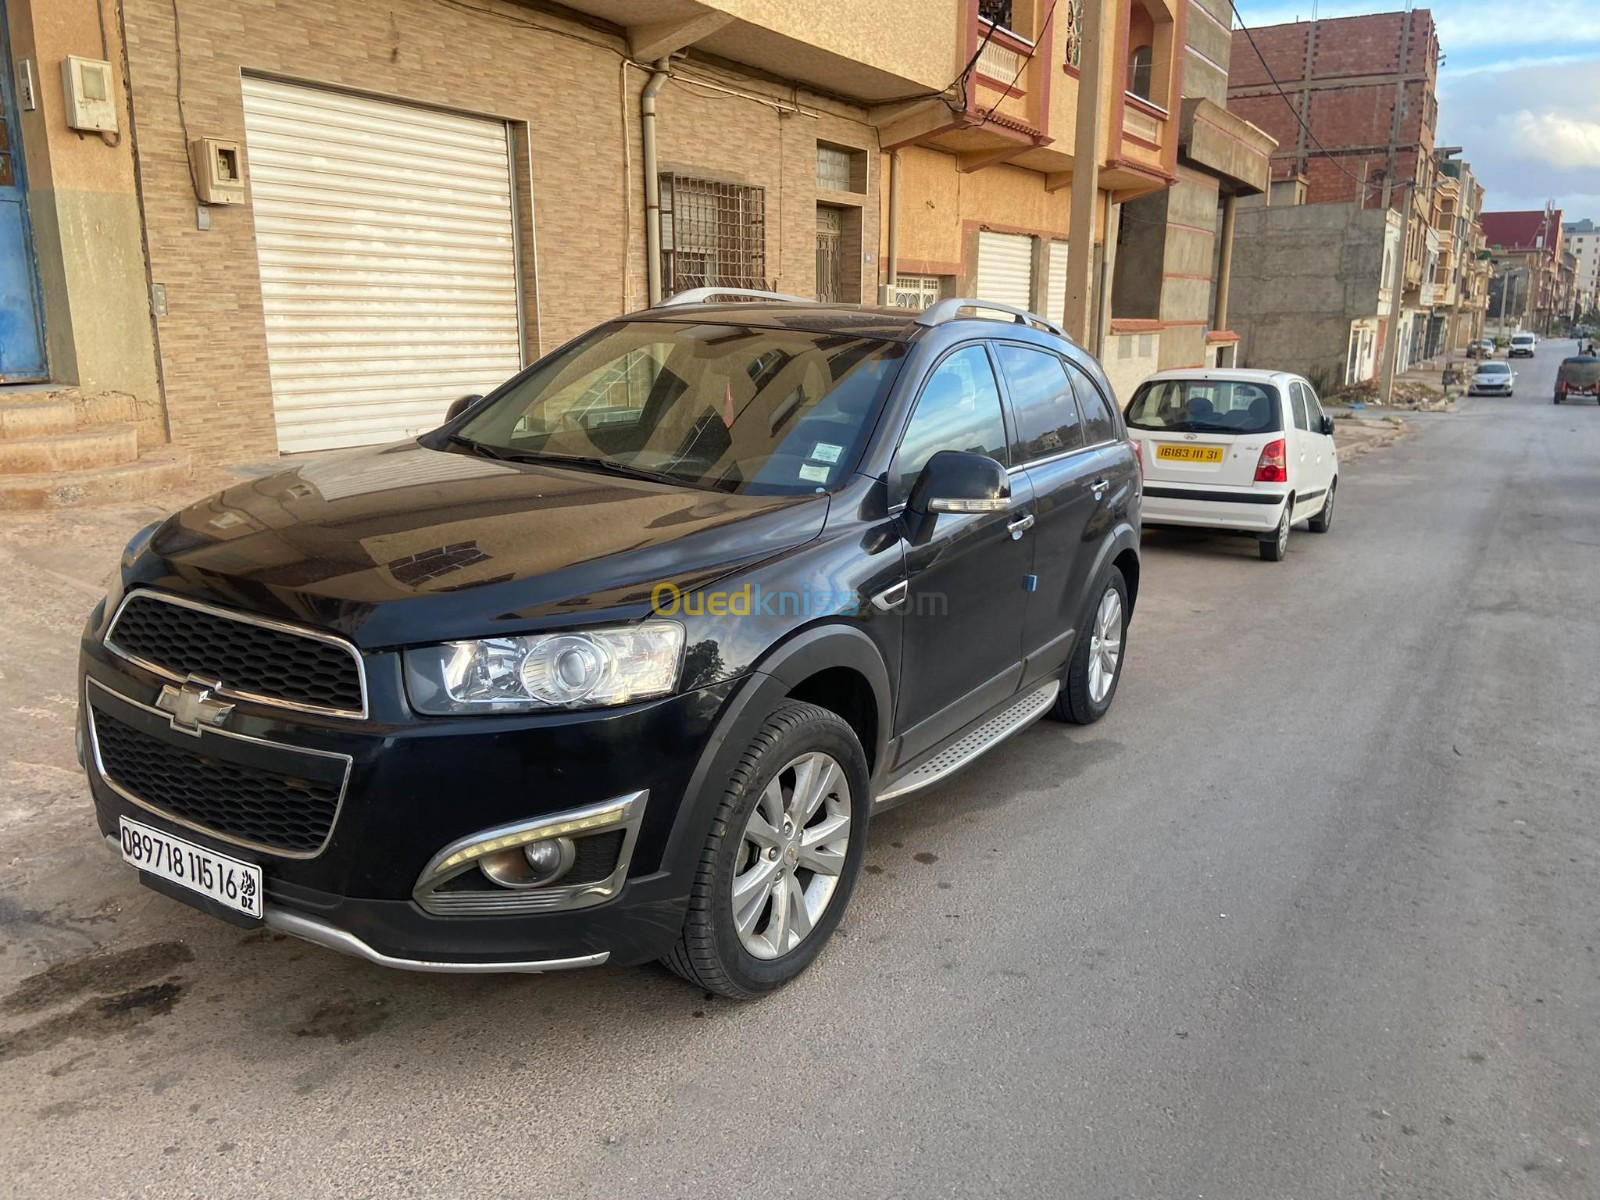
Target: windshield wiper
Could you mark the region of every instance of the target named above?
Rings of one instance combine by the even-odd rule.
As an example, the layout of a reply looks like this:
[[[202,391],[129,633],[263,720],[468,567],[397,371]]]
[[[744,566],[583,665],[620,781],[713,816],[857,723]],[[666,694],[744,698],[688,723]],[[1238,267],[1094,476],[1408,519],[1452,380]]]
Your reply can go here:
[[[682,476],[636,467],[600,457],[562,454],[492,446],[460,434],[452,434],[447,438],[450,443],[460,445],[477,454],[502,461],[525,463],[547,462],[603,472],[620,476],[684,486],[691,482]]]
[[[525,456],[519,455],[519,460],[530,461],[546,461],[623,476],[683,486],[691,482],[679,475],[637,467],[600,457],[536,452],[526,452]]]
[[[473,453],[486,457],[503,461],[511,461],[515,456],[512,452],[503,450],[486,444],[461,434],[455,433],[448,436],[447,441],[451,444],[463,446]]]

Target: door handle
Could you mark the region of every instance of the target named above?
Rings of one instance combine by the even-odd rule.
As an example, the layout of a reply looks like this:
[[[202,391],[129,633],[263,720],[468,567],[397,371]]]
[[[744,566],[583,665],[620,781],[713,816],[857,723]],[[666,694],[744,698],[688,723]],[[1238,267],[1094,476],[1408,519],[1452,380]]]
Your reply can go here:
[[[1090,489],[1096,500],[1102,499],[1109,487],[1109,481],[1102,478],[1093,482]]]
[[[1009,523],[1007,527],[1013,540],[1019,540],[1024,533],[1034,525],[1035,517],[1031,514],[1026,514]]]

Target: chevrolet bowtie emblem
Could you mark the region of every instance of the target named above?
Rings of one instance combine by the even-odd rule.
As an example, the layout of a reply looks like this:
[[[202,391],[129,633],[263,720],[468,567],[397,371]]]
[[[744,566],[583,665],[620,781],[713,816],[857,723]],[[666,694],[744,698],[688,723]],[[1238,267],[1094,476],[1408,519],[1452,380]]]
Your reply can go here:
[[[196,736],[200,734],[202,725],[215,727],[222,725],[234,708],[234,704],[214,698],[214,694],[221,686],[220,682],[191,677],[182,685],[164,685],[155,703],[157,708],[169,714],[172,728]]]

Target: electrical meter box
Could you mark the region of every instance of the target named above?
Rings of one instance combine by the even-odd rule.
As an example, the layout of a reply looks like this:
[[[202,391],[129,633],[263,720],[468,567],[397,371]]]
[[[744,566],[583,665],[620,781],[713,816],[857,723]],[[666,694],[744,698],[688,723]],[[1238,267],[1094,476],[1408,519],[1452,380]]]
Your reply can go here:
[[[67,122],[72,129],[87,132],[118,132],[118,119],[113,87],[112,67],[109,62],[68,55],[62,62],[63,85]]]
[[[201,137],[192,139],[189,144],[190,159],[197,196],[202,203],[210,205],[243,204],[245,197],[244,166],[240,143],[234,140]]]

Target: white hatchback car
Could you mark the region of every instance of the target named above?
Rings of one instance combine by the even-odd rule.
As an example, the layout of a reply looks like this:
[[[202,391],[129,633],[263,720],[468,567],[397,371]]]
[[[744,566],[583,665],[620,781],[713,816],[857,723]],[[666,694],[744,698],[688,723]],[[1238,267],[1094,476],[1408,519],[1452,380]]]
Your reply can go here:
[[[1249,369],[1172,370],[1151,376],[1139,386],[1125,413],[1129,432],[1139,445],[1145,476],[1143,519],[1145,525],[1183,525],[1257,535],[1262,559],[1275,562],[1285,557],[1291,524],[1306,519],[1312,532],[1327,532],[1331,525],[1339,471],[1331,418],[1325,416],[1313,388],[1303,378],[1288,373]]]

